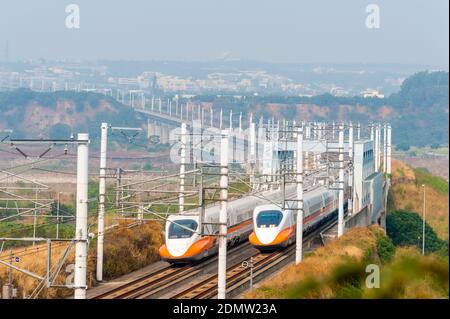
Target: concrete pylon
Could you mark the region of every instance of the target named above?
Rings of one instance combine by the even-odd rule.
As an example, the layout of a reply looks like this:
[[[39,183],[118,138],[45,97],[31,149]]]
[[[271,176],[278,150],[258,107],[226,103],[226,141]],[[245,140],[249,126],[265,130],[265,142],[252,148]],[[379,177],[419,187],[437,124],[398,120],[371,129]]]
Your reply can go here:
[[[148,119],[147,126],[147,138],[149,138],[154,135],[155,135],[155,127],[154,123],[153,123],[149,120]]]
[[[168,144],[169,142],[169,131],[170,131],[168,126],[166,125],[162,125],[161,128],[161,135],[160,140],[161,144]]]
[[[154,135],[158,136],[161,140],[162,132],[162,126],[158,124],[155,124],[155,130]]]

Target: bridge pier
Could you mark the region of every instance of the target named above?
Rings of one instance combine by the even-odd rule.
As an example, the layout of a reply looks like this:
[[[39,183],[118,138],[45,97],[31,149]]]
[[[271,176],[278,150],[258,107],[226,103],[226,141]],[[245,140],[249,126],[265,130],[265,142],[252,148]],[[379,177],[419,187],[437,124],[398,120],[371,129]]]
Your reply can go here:
[[[155,125],[152,121],[148,120],[147,127],[147,138],[149,138],[154,135],[155,135]]]
[[[162,126],[159,124],[155,124],[155,130],[154,135],[158,136],[161,140]]]
[[[170,127],[166,125],[162,125],[161,127],[161,131],[160,142],[162,144],[169,144],[169,137]]]

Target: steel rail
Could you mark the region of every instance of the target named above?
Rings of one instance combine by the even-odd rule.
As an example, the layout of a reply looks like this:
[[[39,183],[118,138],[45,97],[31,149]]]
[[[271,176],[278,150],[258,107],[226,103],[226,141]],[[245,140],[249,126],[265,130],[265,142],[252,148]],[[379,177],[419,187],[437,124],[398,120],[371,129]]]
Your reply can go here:
[[[257,253],[252,256],[254,265],[253,271],[255,277],[261,275],[295,254],[295,245],[292,245],[281,251],[280,250],[269,254],[265,253]],[[217,294],[217,282],[218,278],[217,274],[213,274],[202,280],[198,283],[178,293],[169,299],[201,299],[214,298]],[[249,275],[250,269],[242,266],[242,263],[238,263],[227,268],[227,295],[240,287],[250,280]],[[304,242],[307,242],[315,238],[325,229],[329,229],[330,225],[334,225],[338,222],[334,220],[305,236]]]
[[[199,273],[207,266],[217,261],[217,256],[214,256],[195,265],[187,265],[180,267],[176,267],[168,266],[142,276],[129,282],[114,288],[104,293],[92,297],[92,299],[143,299],[155,294]],[[241,249],[247,246],[250,247],[250,243],[246,242],[233,248],[230,252],[233,252]]]

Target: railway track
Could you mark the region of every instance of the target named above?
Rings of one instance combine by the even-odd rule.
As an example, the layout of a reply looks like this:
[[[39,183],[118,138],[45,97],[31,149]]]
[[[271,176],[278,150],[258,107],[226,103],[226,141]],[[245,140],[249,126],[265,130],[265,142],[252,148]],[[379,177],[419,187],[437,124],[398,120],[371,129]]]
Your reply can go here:
[[[94,297],[93,299],[131,299],[136,298],[153,290],[160,289],[169,283],[181,278],[192,271],[192,267],[187,265],[187,266],[176,268],[169,266],[163,268],[155,272],[146,275],[102,294]]]
[[[200,263],[195,265],[188,265],[175,267],[173,266],[168,266],[154,272],[145,275],[113,289],[109,291],[93,297],[92,299],[144,299],[161,292],[187,279],[197,275],[203,271],[205,267],[212,264],[217,261],[217,255]],[[229,251],[234,251],[248,247],[251,245],[247,242],[233,248]]]
[[[112,289],[104,293],[95,296],[91,299],[145,299],[172,290],[177,284],[181,284],[188,279],[192,279],[203,272],[207,266],[217,262],[217,255],[195,265],[187,265],[179,267],[168,266],[148,274]],[[250,269],[242,266],[242,261],[252,258],[253,264],[253,278],[257,279],[262,277],[272,270],[284,263],[288,262],[295,253],[295,245],[292,245],[283,250],[270,253],[252,253],[241,259],[230,266],[227,270],[227,295],[240,289],[249,283],[250,279],[249,277]],[[217,285],[218,275],[217,274],[210,274],[183,290],[177,290],[169,299],[203,299],[214,298],[217,294]],[[304,243],[317,238],[321,231],[328,228],[337,222],[333,221],[320,228],[304,237]],[[230,255],[238,251],[251,247],[250,243],[246,242],[229,250]]]
[[[208,277],[199,283],[171,297],[170,299],[207,299],[215,297],[217,294],[217,289],[218,275],[215,274]],[[242,267],[242,262],[227,269],[227,287],[228,285],[227,293],[231,292],[231,287],[235,286],[238,283],[249,278],[250,269]],[[266,254],[258,253],[252,256],[254,268],[253,269],[254,273],[267,266],[276,261],[283,255],[287,255],[287,250],[292,250],[292,246],[285,251]]]
[[[246,260],[249,261],[252,257],[253,267],[253,278],[255,279],[262,276],[267,272],[287,261],[295,254],[295,245],[292,245],[281,251],[277,251],[270,253],[257,253]],[[210,299],[217,296],[217,291],[218,275],[214,273],[198,283],[170,297],[170,299]],[[250,280],[250,269],[247,267],[243,267],[242,262],[232,266],[227,269],[226,279],[227,283],[227,295],[245,286]],[[332,222],[305,237],[305,243],[312,240],[325,229],[336,224],[336,222]]]

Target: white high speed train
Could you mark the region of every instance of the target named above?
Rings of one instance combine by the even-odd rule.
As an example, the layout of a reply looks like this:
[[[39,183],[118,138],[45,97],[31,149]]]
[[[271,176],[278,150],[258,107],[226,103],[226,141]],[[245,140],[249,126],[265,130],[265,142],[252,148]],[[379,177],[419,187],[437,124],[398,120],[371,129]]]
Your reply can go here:
[[[159,249],[159,253],[162,259],[171,263],[187,263],[201,260],[216,254],[218,249],[217,235],[219,231],[219,205],[214,205],[205,209],[203,231],[206,235],[199,235],[199,212],[196,210],[187,211],[179,214],[169,215],[165,227],[165,244]],[[252,214],[255,207],[273,202],[280,203],[283,195],[281,190],[271,190],[258,193],[257,197],[253,195],[247,196],[230,201],[227,206],[228,220],[227,224],[228,226],[227,241],[229,246],[237,245],[239,242],[247,240],[253,228],[252,219]],[[295,186],[286,188],[286,196],[293,196],[295,193]]]
[[[269,251],[286,247],[295,242],[296,236],[296,223],[297,209],[287,209],[283,210],[279,206],[271,204],[267,204],[255,207],[253,214],[253,225],[254,231],[249,235],[249,240],[252,245],[261,251]],[[304,194],[303,202],[304,213],[303,228],[303,232],[306,234],[316,229],[320,226],[337,216],[338,210],[338,191],[334,190],[328,190],[323,186],[319,187]],[[288,203],[288,207],[297,207],[297,202]],[[344,202],[344,211],[346,211],[347,202]]]

